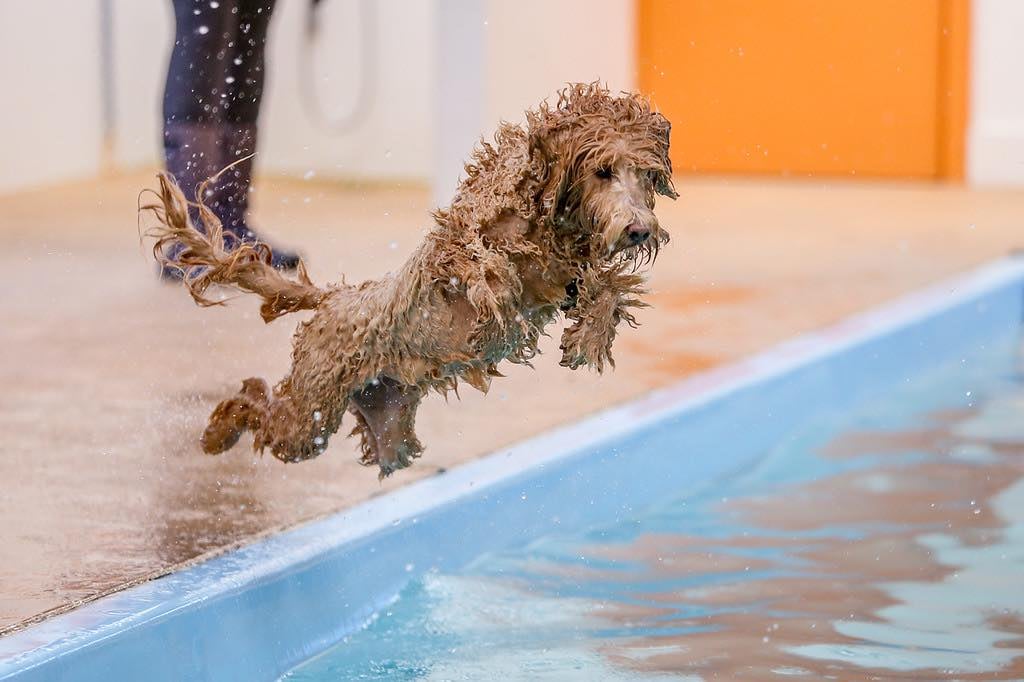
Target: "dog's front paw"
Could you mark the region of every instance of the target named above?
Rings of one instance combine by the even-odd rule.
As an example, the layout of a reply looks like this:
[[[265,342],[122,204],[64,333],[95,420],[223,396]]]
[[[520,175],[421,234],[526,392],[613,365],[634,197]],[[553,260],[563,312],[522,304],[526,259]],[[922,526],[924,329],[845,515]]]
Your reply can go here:
[[[574,370],[584,366],[591,366],[599,372],[602,372],[606,363],[614,366],[608,346],[602,339],[596,339],[589,327],[580,321],[564,330],[561,338],[560,349],[562,353],[560,365]]]
[[[588,364],[587,359],[580,348],[572,345],[567,345],[564,343],[559,347],[562,352],[562,356],[559,365],[574,370]]]

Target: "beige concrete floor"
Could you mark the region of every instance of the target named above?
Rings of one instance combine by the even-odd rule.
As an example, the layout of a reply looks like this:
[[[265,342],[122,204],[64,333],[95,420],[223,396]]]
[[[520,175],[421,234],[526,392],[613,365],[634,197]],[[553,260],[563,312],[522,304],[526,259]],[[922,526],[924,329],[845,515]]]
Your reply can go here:
[[[271,531],[326,514],[718,363],[739,357],[1024,246],[1024,191],[980,191],[925,185],[680,179],[681,200],[658,208],[675,239],[654,268],[650,309],[642,312],[640,330],[627,330],[616,344],[617,371],[602,377],[558,368],[556,352],[539,358],[536,371],[512,366],[486,397],[465,392],[461,403],[429,398],[418,421],[427,453],[414,467],[379,485],[375,470],[359,467],[352,442],[340,439],[318,460],[291,466],[255,456],[243,445],[215,459],[201,454],[196,442],[209,410],[244,377],[258,375],[274,381],[286,371],[293,318],[263,326],[254,301],[242,298],[221,309],[198,309],[179,288],[160,284],[136,234],[136,194],[153,180],[149,173],[0,197],[0,434],[0,632]],[[428,193],[420,187],[344,187],[311,182],[265,181],[258,194],[257,219],[274,237],[304,247],[314,280],[369,278],[398,265],[428,224]]]

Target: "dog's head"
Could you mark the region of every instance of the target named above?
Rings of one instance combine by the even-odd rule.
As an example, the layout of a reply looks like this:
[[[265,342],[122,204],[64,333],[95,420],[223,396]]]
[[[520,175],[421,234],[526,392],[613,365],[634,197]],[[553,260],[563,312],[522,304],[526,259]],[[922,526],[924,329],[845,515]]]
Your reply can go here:
[[[654,212],[655,198],[658,194],[675,199],[669,150],[670,123],[662,114],[652,111],[646,99],[630,94],[615,96],[598,84],[574,84],[559,93],[558,102],[553,106],[544,104],[535,112],[528,113],[532,173],[540,180],[538,196],[543,212],[560,239],[570,243],[588,260],[605,261],[617,258],[636,259],[651,257],[670,235],[661,228]]]

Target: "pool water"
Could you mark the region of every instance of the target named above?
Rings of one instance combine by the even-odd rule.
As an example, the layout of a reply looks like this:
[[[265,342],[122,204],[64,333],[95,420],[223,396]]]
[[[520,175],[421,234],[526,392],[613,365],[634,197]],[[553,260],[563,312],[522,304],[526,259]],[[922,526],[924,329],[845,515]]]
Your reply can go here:
[[[457,572],[429,572],[411,584],[358,632],[284,676],[288,680],[418,680],[547,679],[570,680],[755,679],[782,676],[811,679],[1024,679],[1024,387],[1016,343],[952,362],[840,413],[820,414],[765,450],[756,464],[695,491],[682,480],[675,500],[655,500],[637,513],[607,525],[553,532],[512,550],[482,555]],[[650,457],[728,457],[726,442],[720,452],[651,452]]]

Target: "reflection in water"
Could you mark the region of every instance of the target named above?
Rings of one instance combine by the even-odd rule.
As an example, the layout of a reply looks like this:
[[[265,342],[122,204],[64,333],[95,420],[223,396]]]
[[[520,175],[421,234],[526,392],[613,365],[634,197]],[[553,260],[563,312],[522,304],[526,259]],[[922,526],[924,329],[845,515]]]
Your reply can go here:
[[[413,585],[360,633],[289,674],[291,679],[537,679],[763,679],[780,675],[813,679],[1024,679],[1024,386],[992,369],[959,367],[825,423],[820,419],[764,457],[755,470],[715,484],[711,490],[581,534],[542,537],[523,549],[483,556],[459,575],[430,575]]]

